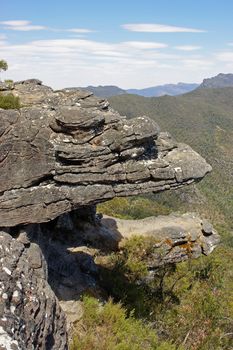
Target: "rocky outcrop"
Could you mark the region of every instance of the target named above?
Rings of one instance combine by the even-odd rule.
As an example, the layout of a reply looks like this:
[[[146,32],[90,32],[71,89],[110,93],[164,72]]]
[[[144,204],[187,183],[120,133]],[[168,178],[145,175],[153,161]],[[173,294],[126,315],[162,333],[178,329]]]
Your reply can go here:
[[[127,228],[129,224],[112,218],[97,220],[94,204],[119,196],[129,196],[178,188],[199,180],[212,169],[202,157],[186,145],[175,142],[168,133],[161,132],[156,123],[144,116],[129,120],[121,116],[111,108],[106,100],[94,97],[90,92],[81,90],[66,90],[54,91],[37,80],[33,79],[9,85],[0,86],[1,93],[6,94],[10,92],[19,97],[22,105],[20,110],[0,110],[0,226],[1,274],[0,295],[1,300],[0,315],[0,349],[47,349],[62,350],[67,348],[66,323],[64,314],[60,308],[58,299],[63,300],[63,309],[67,310],[76,306],[72,302],[78,299],[84,290],[98,290],[98,267],[95,261],[95,252],[118,249],[119,243],[128,236]],[[157,241],[150,264],[157,268],[165,263],[171,263],[210,253],[217,242],[217,235],[210,225],[193,216],[176,217],[172,216],[167,219],[148,219],[142,222],[135,222],[129,225],[136,225],[131,231],[141,230],[141,234],[157,236]]]
[[[4,350],[47,349],[67,349],[66,322],[65,316],[61,309],[53,291],[47,281],[47,265],[40,248],[36,243],[24,241],[25,245],[19,240],[13,238],[12,235],[2,231],[0,234],[0,296],[1,300],[0,309],[0,348]],[[21,232],[21,239],[22,241],[23,232]]]
[[[37,223],[49,221],[64,213],[86,205],[94,204],[118,196],[127,196],[176,188],[200,179],[212,169],[203,158],[186,145],[177,143],[166,133],[161,133],[156,123],[144,116],[129,120],[122,117],[116,112],[110,108],[107,101],[94,97],[91,93],[81,90],[64,90],[55,92],[51,89],[42,85],[39,81],[32,80],[15,84],[11,92],[19,97],[24,107],[19,110],[0,110],[1,125],[0,134],[1,139],[0,150],[0,225],[6,227],[22,224]]]
[[[212,226],[208,221],[200,219],[195,213],[187,213],[182,215],[176,214],[172,214],[165,216],[151,217],[140,220],[128,220],[118,219],[106,216],[102,219],[101,228],[104,232],[110,231],[111,233],[110,237],[120,246],[124,245],[125,241],[135,236],[150,237],[154,239],[154,245],[150,256],[148,257],[150,261],[150,267],[156,268],[167,264],[180,262],[192,258],[197,258],[202,254],[206,255],[210,254],[219,242],[219,236]]]
[[[204,79],[199,88],[220,88],[233,87],[233,74],[229,73],[227,74],[221,73],[216,76],[210,78]]]
[[[173,264],[193,258],[197,258],[201,256],[210,254],[219,242],[219,236],[212,226],[208,221],[200,219],[195,213],[187,213],[182,215],[174,214],[166,216],[151,217],[140,220],[124,220],[106,216],[101,219],[97,216],[94,220],[94,212],[93,208],[89,208],[86,215],[82,215],[85,211],[77,211],[69,214],[65,214],[53,222],[53,235],[48,224],[40,224],[41,233],[38,237],[44,237],[45,243],[48,236],[51,237],[49,245],[39,243],[43,248],[43,253],[47,258],[50,284],[61,301],[78,300],[81,294],[86,291],[91,290],[93,294],[98,294],[98,257],[108,255],[123,248],[128,239],[135,236],[142,236],[146,238],[152,238],[150,253],[146,258],[146,264],[151,271],[167,264]],[[34,237],[34,241],[38,242],[38,238]],[[66,232],[66,238],[64,241],[64,232]],[[93,217],[89,214],[91,210]]]
[[[101,219],[96,215],[93,206],[65,214],[49,223],[35,224],[9,230],[10,234],[2,231],[0,235],[1,262],[0,275],[1,279],[0,290],[1,301],[0,318],[0,326],[5,332],[4,336],[0,334],[0,343],[7,344],[5,336],[20,349],[66,349],[66,323],[64,311],[68,319],[68,327],[81,318],[83,312],[79,297],[84,293],[90,293],[102,299],[105,294],[101,287],[99,276],[102,268],[101,261],[108,259],[109,254],[122,248],[129,238],[138,235],[152,238],[151,243],[150,253],[145,254],[144,262],[148,268],[149,274],[147,278],[151,279],[159,268],[167,264],[176,263],[211,253],[219,241],[219,237],[211,225],[194,214],[175,215],[152,217],[141,220],[123,220],[105,216]]]

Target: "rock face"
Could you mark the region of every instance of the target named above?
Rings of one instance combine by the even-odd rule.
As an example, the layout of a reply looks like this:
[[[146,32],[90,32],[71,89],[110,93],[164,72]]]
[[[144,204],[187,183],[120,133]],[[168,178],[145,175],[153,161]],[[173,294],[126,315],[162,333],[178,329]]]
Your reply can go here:
[[[82,307],[79,300],[81,295],[86,292],[93,294],[100,298],[104,292],[101,288],[99,277],[101,270],[100,260],[104,258],[124,244],[126,240],[135,235],[140,235],[153,238],[150,254],[146,254],[146,263],[150,272],[148,279],[153,278],[153,273],[162,266],[209,254],[219,242],[219,237],[211,225],[206,220],[202,220],[194,214],[175,215],[152,217],[141,220],[122,220],[104,216],[100,221],[96,215],[94,207],[87,208],[64,214],[58,218],[49,223],[36,224],[10,229],[10,233],[0,232],[0,275],[1,279],[0,288],[1,305],[0,312],[0,326],[5,333],[1,334],[0,327],[0,344],[4,350],[9,342],[15,345],[15,349],[49,349],[62,350],[67,348],[66,321],[64,311],[68,319],[68,326],[82,318]]]
[[[0,222],[2,227],[10,227],[22,224],[37,223],[49,221],[64,213],[86,205],[94,204],[118,196],[127,196],[176,188],[200,179],[212,169],[204,159],[189,147],[183,144],[176,143],[169,134],[160,132],[156,123],[144,116],[135,119],[127,120],[110,108],[106,100],[95,98],[91,93],[81,90],[66,90],[55,92],[50,88],[43,86],[40,81],[32,80],[15,84],[10,93],[19,96],[24,107],[20,111],[10,110],[0,110],[1,125],[0,132],[1,141],[0,148]]]
[[[219,236],[210,223],[205,220],[201,220],[195,213],[187,213],[182,215],[172,214],[165,216],[151,217],[140,220],[125,220],[104,216],[101,224],[102,228],[107,229],[111,232],[111,237],[117,241],[118,245],[133,236],[137,236],[152,237],[157,242],[152,250],[152,254],[149,258],[151,267],[155,268],[167,264],[180,262],[192,258],[197,258],[202,254],[206,255],[210,254],[219,242]]]
[[[96,217],[94,204],[119,196],[128,196],[177,188],[199,180],[212,169],[205,160],[187,145],[176,143],[169,134],[160,131],[156,123],[144,116],[129,121],[110,108],[106,100],[96,98],[89,92],[81,90],[68,90],[54,91],[37,80],[33,79],[9,85],[3,84],[0,88],[2,94],[12,93],[20,98],[23,107],[19,110],[0,110],[0,228],[0,278],[0,349],[46,349],[63,350],[67,349],[66,319],[57,299],[63,300],[63,310],[71,310],[71,320],[76,319],[72,309],[80,310],[80,306],[74,303],[83,291],[97,289],[98,269],[94,259],[95,249],[117,249],[119,242],[128,235],[127,230],[129,224],[109,218],[99,221]],[[202,222],[199,218],[190,216],[179,218],[173,216],[156,222],[150,220],[131,224],[136,225],[131,231],[140,230],[144,234],[152,234],[157,237],[159,246],[154,250],[153,264],[158,267],[165,263],[181,261],[188,258],[210,253],[217,242],[217,235],[208,222]],[[157,225],[151,232],[145,232],[145,224],[148,228]],[[85,247],[90,243],[94,248]]]
[[[47,265],[38,245],[34,243],[24,244],[7,233],[2,231],[0,234],[0,296],[1,300],[0,309],[0,348],[4,350],[45,349],[67,349],[66,320],[64,315],[52,290],[47,281]]]
[[[225,74],[221,73],[211,78],[204,79],[199,88],[220,88],[229,87],[233,87],[233,74],[229,73],[230,74]]]

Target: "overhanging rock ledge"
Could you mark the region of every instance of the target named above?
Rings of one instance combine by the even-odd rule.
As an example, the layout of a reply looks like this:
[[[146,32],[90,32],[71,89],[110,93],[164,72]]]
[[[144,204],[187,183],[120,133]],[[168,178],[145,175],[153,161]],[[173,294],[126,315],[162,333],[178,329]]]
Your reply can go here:
[[[63,308],[67,311],[69,301],[73,308],[80,295],[89,288],[95,288],[97,281],[98,269],[87,247],[87,243],[99,245],[99,249],[117,245],[123,239],[128,239],[128,230],[141,230],[143,234],[159,238],[148,261],[149,266],[157,269],[167,263],[172,263],[210,253],[218,242],[218,235],[211,225],[192,214],[146,219],[142,222],[132,222],[128,223],[112,218],[105,218],[101,221],[96,221],[95,204],[119,196],[129,196],[178,188],[200,180],[211,170],[211,166],[198,154],[188,146],[175,142],[168,133],[160,131],[156,123],[145,116],[129,120],[121,116],[111,108],[106,100],[96,98],[90,92],[77,89],[54,91],[35,79],[14,83],[10,87],[5,83],[0,84],[0,92],[6,95],[10,92],[19,97],[23,106],[20,110],[0,110],[0,234],[0,348],[6,350],[43,349],[64,350],[68,349],[66,318],[59,304],[57,297],[63,302]],[[77,223],[84,218],[81,230]]]
[[[63,90],[54,92],[51,88],[41,85],[41,81],[33,80],[17,83],[13,86],[11,92],[19,97],[24,107],[19,110],[0,110],[1,125],[0,133],[0,224],[3,228],[23,224],[47,222],[66,212],[85,206],[93,204],[119,196],[128,196],[177,188],[201,179],[211,170],[211,166],[198,154],[188,146],[174,141],[168,133],[160,132],[158,125],[153,121],[145,116],[129,120],[121,116],[111,108],[106,100],[96,98],[91,93],[81,90]]]

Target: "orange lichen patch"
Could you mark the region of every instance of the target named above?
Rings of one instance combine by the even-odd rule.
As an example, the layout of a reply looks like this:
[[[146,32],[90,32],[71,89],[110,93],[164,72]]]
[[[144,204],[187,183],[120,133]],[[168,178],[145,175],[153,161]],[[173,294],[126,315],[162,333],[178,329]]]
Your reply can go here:
[[[191,255],[192,253],[192,249],[194,245],[194,243],[190,241],[187,241],[189,242],[179,245],[180,248],[186,250],[187,255]]]
[[[170,246],[171,248],[173,245],[173,241],[171,239],[167,238],[162,242]]]

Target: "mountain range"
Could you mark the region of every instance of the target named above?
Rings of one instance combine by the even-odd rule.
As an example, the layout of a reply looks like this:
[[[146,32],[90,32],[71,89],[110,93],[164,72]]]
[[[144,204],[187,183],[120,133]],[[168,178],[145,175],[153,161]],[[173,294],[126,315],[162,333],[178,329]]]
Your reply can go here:
[[[142,89],[129,89],[128,88],[127,93],[140,95],[146,97],[156,97],[165,95],[169,95],[173,96],[183,94],[191,91],[195,89],[199,86],[199,84],[193,83],[185,83],[179,82],[181,83],[173,84],[168,84],[151,87]]]
[[[225,74],[221,73],[217,75],[217,76],[203,80],[202,84],[192,83],[185,83],[169,84],[161,85],[140,89],[123,89],[119,87],[112,85],[100,86],[91,86],[83,87],[81,88],[86,89],[92,92],[99,97],[107,98],[124,94],[134,94],[146,97],[158,97],[166,95],[173,96],[184,94],[192,91],[198,88],[212,88],[233,87],[233,73]]]
[[[168,84],[151,87],[146,88],[142,89],[127,89],[125,90],[116,86],[88,86],[83,88],[93,92],[96,96],[106,98],[119,95],[126,94],[135,94],[146,97],[153,97],[158,96],[169,95],[173,96],[181,94],[186,93],[195,89],[199,86],[199,84],[191,83],[180,83],[174,84]]]
[[[200,88],[218,88],[229,87],[233,87],[233,74],[229,73],[230,74],[225,74],[221,73],[211,78],[204,79],[202,83],[199,87]]]

